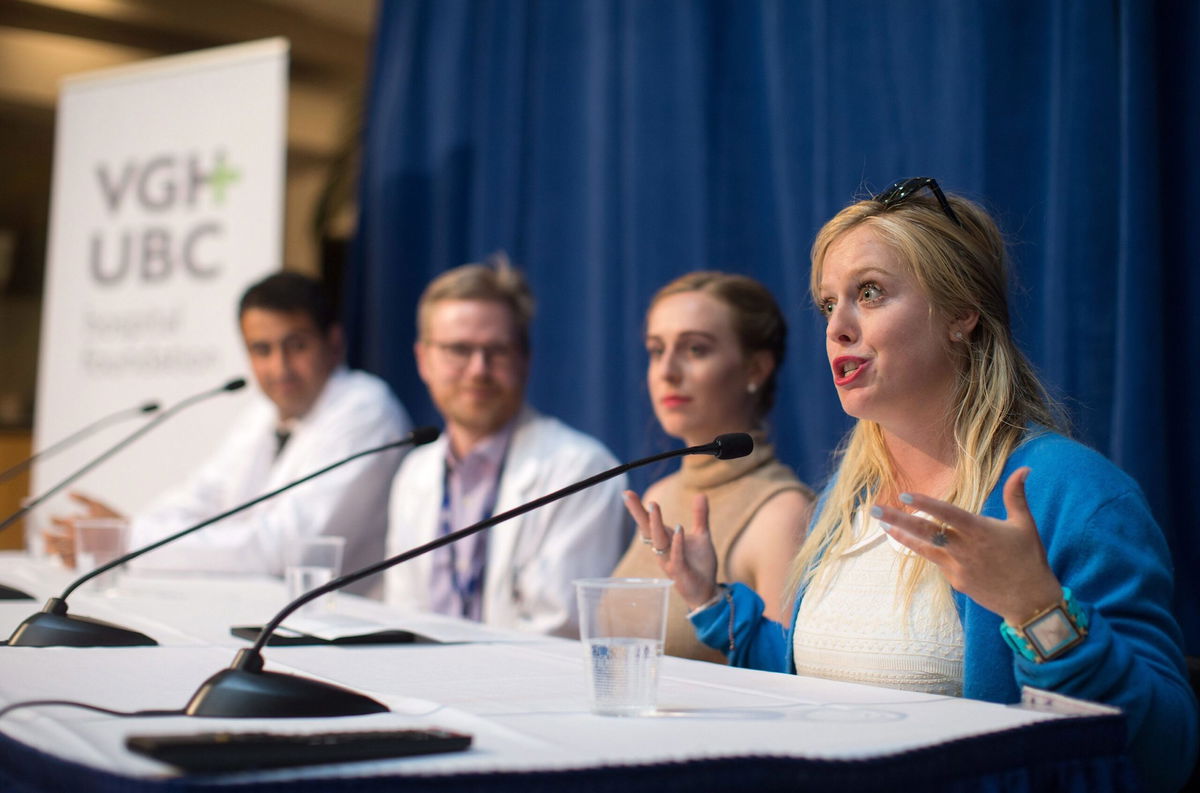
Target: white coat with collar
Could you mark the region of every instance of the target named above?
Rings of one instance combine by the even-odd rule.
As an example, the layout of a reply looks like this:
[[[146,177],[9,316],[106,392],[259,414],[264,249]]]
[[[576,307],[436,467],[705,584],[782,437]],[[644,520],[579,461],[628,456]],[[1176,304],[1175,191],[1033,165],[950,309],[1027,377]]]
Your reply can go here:
[[[579,633],[573,579],[610,575],[627,539],[626,518],[620,495],[627,485],[623,475],[492,527],[488,531],[482,614],[484,624],[573,637]],[[526,406],[517,420],[502,470],[494,513],[498,514],[617,465],[614,457],[598,441]],[[414,450],[403,462],[393,484],[389,512],[388,555],[394,555],[438,537],[443,493],[447,437],[444,433],[437,442]],[[429,611],[429,590],[434,554],[427,554],[388,570],[385,600],[395,605]]]
[[[399,439],[412,428],[408,415],[384,382],[373,375],[340,367],[332,373],[310,411],[294,424],[290,438],[276,460],[277,409],[263,394],[236,420],[223,444],[201,469],[181,485],[164,494],[131,520],[131,547],[148,544],[302,477],[354,453]],[[154,569],[282,575],[285,567],[285,548],[292,539],[326,534],[345,536],[344,572],[381,560],[385,544],[388,488],[404,452],[388,451],[356,460],[238,514],[224,519],[138,559],[138,569]],[[379,585],[368,578],[356,591],[367,595]]]

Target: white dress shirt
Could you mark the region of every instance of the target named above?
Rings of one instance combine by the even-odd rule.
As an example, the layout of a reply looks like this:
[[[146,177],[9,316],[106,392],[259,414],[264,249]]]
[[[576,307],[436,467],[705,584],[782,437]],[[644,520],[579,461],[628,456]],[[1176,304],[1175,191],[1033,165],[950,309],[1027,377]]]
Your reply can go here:
[[[406,412],[383,381],[367,373],[339,368],[332,374],[310,412],[291,424],[291,437],[276,458],[278,415],[276,407],[261,394],[233,425],[224,444],[191,478],[164,494],[132,519],[130,542],[136,548],[197,523],[360,451],[399,439],[412,428]],[[343,573],[382,559],[385,544],[388,488],[404,452],[397,449],[361,458],[143,556],[137,563],[139,568],[283,575],[286,544],[294,538],[328,534],[346,537]],[[350,591],[371,594],[380,588],[377,576],[361,582]]]

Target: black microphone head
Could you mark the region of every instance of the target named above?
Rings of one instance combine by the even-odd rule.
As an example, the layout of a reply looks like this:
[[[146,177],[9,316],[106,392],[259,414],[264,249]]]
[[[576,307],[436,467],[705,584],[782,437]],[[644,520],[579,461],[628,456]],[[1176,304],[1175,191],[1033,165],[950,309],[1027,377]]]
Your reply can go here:
[[[231,392],[240,390],[245,387],[247,383],[245,379],[240,377],[229,381],[223,386],[223,390]]]
[[[715,454],[716,459],[734,459],[744,457],[750,454],[755,446],[752,437],[746,433],[728,433],[717,436],[713,442],[717,447]]]
[[[148,402],[141,406],[139,409],[141,413],[152,413],[158,411],[160,408],[160,404],[157,402]]]
[[[433,426],[422,426],[414,429],[410,434],[411,441],[414,445],[418,446],[430,443],[437,439],[440,434],[440,429]]]

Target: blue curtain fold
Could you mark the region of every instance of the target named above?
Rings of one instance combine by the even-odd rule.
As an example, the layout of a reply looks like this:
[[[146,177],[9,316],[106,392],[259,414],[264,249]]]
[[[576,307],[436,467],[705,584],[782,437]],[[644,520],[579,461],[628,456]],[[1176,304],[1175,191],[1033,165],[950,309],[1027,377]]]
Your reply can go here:
[[[644,310],[655,289],[678,274],[703,267],[750,273],[779,297],[792,329],[772,428],[782,458],[816,486],[828,475],[831,452],[849,426],[830,383],[821,328],[807,292],[808,248],[821,223],[853,199],[903,176],[934,175],[947,188],[980,200],[996,214],[1012,245],[1014,321],[1022,346],[1073,416],[1077,437],[1104,452],[1142,484],[1172,547],[1177,566],[1177,608],[1191,654],[1200,654],[1200,588],[1188,571],[1200,570],[1199,529],[1188,495],[1200,491],[1200,429],[1190,414],[1200,402],[1200,316],[1191,299],[1197,280],[1200,107],[1200,5],[1186,1],[1082,3],[1071,0],[570,0],[385,0],[378,20],[365,133],[358,236],[344,291],[351,361],[385,376],[419,420],[436,420],[412,361],[415,303],[424,284],[438,272],[502,248],[526,271],[538,297],[530,402],[605,441],[621,459],[668,447],[647,402],[641,334]]]

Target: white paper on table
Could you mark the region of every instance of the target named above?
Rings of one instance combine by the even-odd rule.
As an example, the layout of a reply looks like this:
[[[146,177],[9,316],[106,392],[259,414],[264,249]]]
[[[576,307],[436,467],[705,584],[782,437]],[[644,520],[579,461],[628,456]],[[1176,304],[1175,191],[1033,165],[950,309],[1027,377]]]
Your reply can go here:
[[[387,626],[376,621],[338,612],[313,612],[311,613],[297,613],[290,616],[276,632],[286,636],[290,632],[294,635],[307,635],[330,641],[357,636],[366,636],[388,630]]]
[[[1120,708],[1071,697],[1058,693],[1028,686],[1022,686],[1022,697],[1019,707],[1024,709],[1047,713],[1075,716],[1117,714],[1121,713]]]
[[[408,631],[420,637],[439,643],[471,643],[501,641],[505,642],[522,641],[510,632],[492,631],[480,623],[464,624],[459,621],[442,619],[435,615],[414,615],[384,620],[349,614],[342,611],[296,613],[284,621],[283,627],[329,641],[355,636],[364,636],[385,631]],[[530,635],[527,640],[540,641],[546,638],[538,635]]]

